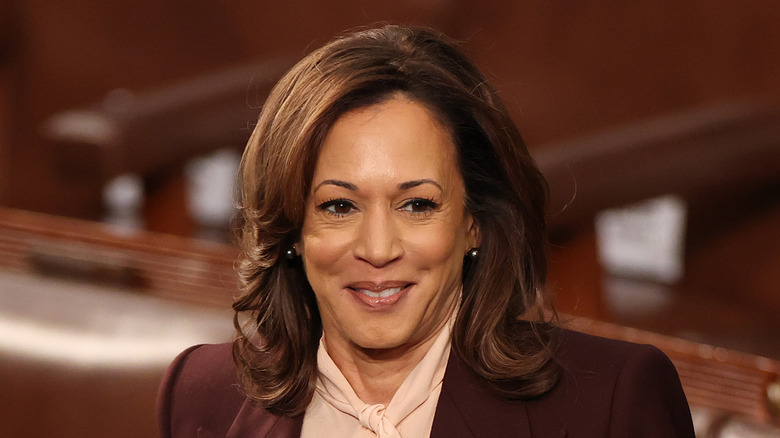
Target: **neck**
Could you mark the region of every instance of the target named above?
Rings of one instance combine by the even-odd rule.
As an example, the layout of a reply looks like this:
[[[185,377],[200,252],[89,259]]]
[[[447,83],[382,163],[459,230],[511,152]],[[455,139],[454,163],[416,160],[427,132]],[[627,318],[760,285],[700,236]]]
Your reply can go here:
[[[390,349],[365,349],[353,344],[326,343],[328,354],[347,380],[358,397],[367,404],[381,404],[388,405],[398,389],[411,372],[429,351],[439,332],[441,327],[430,336],[412,346],[401,346]]]

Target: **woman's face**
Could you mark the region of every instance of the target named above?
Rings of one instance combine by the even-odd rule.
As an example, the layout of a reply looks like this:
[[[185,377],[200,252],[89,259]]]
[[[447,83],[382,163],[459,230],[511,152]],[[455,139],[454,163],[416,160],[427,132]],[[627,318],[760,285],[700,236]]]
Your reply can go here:
[[[459,298],[463,257],[468,249],[478,245],[478,229],[464,206],[464,185],[455,161],[455,148],[449,135],[422,105],[399,96],[379,104],[346,113],[334,124],[325,140],[317,162],[307,203],[304,223],[298,247],[308,279],[316,296],[328,345],[351,349],[387,349],[412,347],[431,338],[448,318]]]

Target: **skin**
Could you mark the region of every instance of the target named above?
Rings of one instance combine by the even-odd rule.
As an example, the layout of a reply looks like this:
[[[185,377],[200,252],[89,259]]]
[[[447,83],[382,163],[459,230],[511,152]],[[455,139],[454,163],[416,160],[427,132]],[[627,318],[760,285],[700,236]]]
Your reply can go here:
[[[397,94],[383,103],[346,113],[336,122],[325,139],[314,173],[298,250],[302,257],[307,276],[317,298],[328,352],[360,398],[367,403],[389,403],[399,386],[425,354],[455,307],[460,293],[463,257],[470,248],[478,246],[479,234],[476,224],[464,206],[465,188],[455,160],[455,148],[449,134],[424,106]],[[367,289],[373,292],[402,290],[389,298],[369,298],[358,289]]]

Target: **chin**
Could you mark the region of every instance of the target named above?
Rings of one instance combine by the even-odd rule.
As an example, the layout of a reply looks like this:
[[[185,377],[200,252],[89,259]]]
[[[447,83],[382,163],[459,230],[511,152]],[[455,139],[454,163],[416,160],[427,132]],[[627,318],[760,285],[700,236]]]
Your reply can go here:
[[[370,337],[362,336],[352,341],[361,349],[370,350],[389,350],[398,348],[408,343],[411,337],[400,335],[386,335],[374,337]]]

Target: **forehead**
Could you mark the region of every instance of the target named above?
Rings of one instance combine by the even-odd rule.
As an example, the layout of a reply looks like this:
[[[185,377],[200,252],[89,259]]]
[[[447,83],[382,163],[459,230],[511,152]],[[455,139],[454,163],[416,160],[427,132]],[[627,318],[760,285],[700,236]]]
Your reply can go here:
[[[314,179],[323,178],[351,177],[358,180],[375,178],[432,177],[444,178],[454,173],[459,177],[456,164],[456,150],[450,133],[426,106],[404,97],[396,96],[384,102],[345,113],[334,123],[324,141],[317,162]]]

